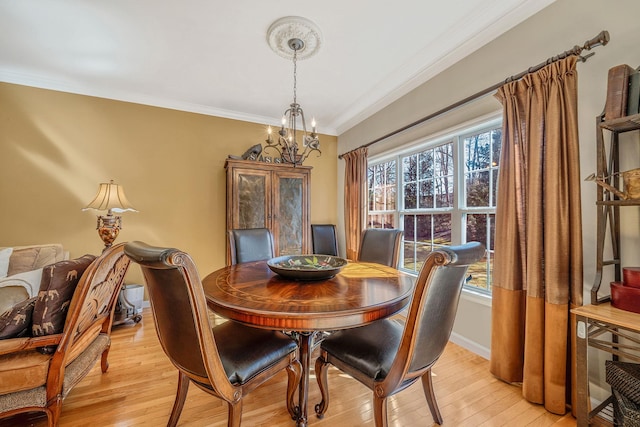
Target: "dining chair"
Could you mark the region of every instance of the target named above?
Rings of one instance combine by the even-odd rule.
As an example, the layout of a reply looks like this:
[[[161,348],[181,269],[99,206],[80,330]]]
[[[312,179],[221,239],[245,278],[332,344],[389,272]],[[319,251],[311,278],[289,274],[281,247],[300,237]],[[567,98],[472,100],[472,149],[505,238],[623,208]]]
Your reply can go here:
[[[333,224],[311,224],[313,252],[315,254],[338,256],[338,252],[336,232],[336,226]]]
[[[288,375],[286,403],[290,416],[295,417],[293,397],[300,380],[302,368],[297,356],[297,342],[281,332],[254,328],[232,321],[210,328],[205,295],[194,261],[187,253],[171,248],[154,247],[142,242],[130,242],[125,247],[125,254],[140,266],[146,283],[158,338],[165,353],[178,371],[179,376],[176,397],[167,426],[176,426],[186,399],[189,384],[193,383],[202,390],[225,401],[228,405],[228,426],[239,427],[241,424],[243,397],[260,385],[285,369]]]
[[[446,247],[431,252],[422,267],[416,282],[406,321],[402,322],[394,319],[383,319],[362,327],[334,332],[322,341],[320,355],[316,361],[315,370],[322,397],[321,402],[314,407],[318,418],[323,417],[329,405],[328,368],[332,365],[356,379],[373,391],[374,418],[376,427],[387,427],[387,398],[405,389],[420,379],[433,420],[440,425],[443,420],[437,405],[433,387],[431,369],[442,353],[449,339],[455,318],[460,294],[467,275],[468,266],[483,258],[486,249],[480,242],[470,242],[462,246]]]
[[[397,269],[399,257],[402,235],[402,230],[394,229],[374,229],[370,228],[364,230],[362,236],[358,256],[359,261],[378,263],[392,267]]]
[[[254,228],[252,229],[236,229],[228,230],[228,255],[227,259],[230,266],[235,264],[270,259],[274,257],[274,245],[272,233],[268,228]]]

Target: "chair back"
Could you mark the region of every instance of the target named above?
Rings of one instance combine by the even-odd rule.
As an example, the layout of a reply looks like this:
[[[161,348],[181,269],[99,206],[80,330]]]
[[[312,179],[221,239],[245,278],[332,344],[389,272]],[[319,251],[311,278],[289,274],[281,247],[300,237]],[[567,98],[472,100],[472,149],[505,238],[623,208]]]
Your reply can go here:
[[[98,333],[110,334],[113,322],[113,316],[117,300],[130,264],[130,260],[124,253],[124,242],[108,248],[87,267],[80,280],[70,303],[63,333],[64,336],[59,346],[59,350],[66,350],[68,356],[67,363],[81,353]]]
[[[399,348],[409,348],[405,363],[409,365],[409,372],[419,371],[431,367],[438,359],[442,353],[450,337],[457,310],[460,294],[467,277],[468,266],[482,259],[485,254],[485,246],[475,241],[460,246],[444,247],[433,252],[428,256],[416,282],[413,298],[410,305],[403,338]]]
[[[140,265],[145,280],[159,340],[165,353],[176,368],[198,383],[213,387],[231,388],[231,384],[226,376],[215,343],[214,335],[209,325],[205,295],[195,264],[188,254],[177,249],[154,247],[141,242],[128,242],[125,248],[126,255]]]
[[[362,235],[358,258],[359,261],[378,263],[392,267],[397,269],[399,257],[401,240],[403,232],[397,229],[365,229]]]
[[[336,226],[333,224],[311,224],[313,251],[314,254],[318,254],[338,256],[338,252],[336,232]]]
[[[274,246],[273,237],[270,230],[266,228],[256,228],[252,229],[236,229],[228,230],[228,261],[229,265],[234,265],[240,263],[250,262],[270,259],[274,257]]]

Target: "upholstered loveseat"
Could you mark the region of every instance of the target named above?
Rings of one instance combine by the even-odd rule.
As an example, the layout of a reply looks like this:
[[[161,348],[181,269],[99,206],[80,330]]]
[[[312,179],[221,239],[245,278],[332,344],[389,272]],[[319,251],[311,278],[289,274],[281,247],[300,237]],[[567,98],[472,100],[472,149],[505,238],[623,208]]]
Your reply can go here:
[[[67,259],[69,255],[60,243],[49,244],[8,247],[0,247],[0,314],[17,303],[35,296],[39,289],[43,268],[48,265]]]
[[[49,427],[57,426],[63,400],[69,392],[90,370],[97,360],[101,360],[102,372],[106,372],[115,304],[130,262],[129,258],[123,253],[123,244],[117,244],[106,250],[99,256],[87,255],[71,260],[64,260],[45,266],[37,295],[17,304],[0,316],[0,354],[0,418],[9,417],[23,412],[44,411],[47,415]]]

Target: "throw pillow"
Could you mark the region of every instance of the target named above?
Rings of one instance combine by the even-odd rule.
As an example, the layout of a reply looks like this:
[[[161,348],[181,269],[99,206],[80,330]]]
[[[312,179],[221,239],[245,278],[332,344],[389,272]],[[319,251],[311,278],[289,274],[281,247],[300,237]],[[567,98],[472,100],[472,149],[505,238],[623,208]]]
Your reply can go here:
[[[0,339],[4,339],[22,337],[28,335],[31,325],[32,319],[32,315],[36,300],[36,297],[34,297],[23,301],[13,306],[13,308],[0,315]]]
[[[39,291],[33,313],[32,336],[41,336],[62,333],[69,305],[73,296],[76,287],[81,277],[86,269],[96,257],[92,255],[85,255],[74,260],[60,261],[44,267]]]
[[[9,260],[11,255],[13,251],[13,248],[9,247],[11,248],[4,248],[0,249],[0,278],[6,277],[8,272],[9,264]]]

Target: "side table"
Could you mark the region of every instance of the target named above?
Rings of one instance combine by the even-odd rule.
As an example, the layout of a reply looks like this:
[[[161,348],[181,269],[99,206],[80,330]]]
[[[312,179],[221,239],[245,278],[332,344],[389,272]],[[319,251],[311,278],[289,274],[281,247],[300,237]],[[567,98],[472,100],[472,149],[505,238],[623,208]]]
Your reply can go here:
[[[615,308],[608,302],[596,305],[587,305],[570,310],[576,316],[577,356],[577,406],[576,411],[578,427],[607,424],[603,415],[613,400],[611,396],[591,411],[589,387],[588,350],[589,346],[611,354],[614,358],[621,357],[629,361],[640,362],[640,328],[640,314]]]
[[[124,284],[119,294],[115,309],[113,326],[119,325],[131,320],[137,323],[141,321],[142,317],[141,312],[144,286],[140,284]]]

